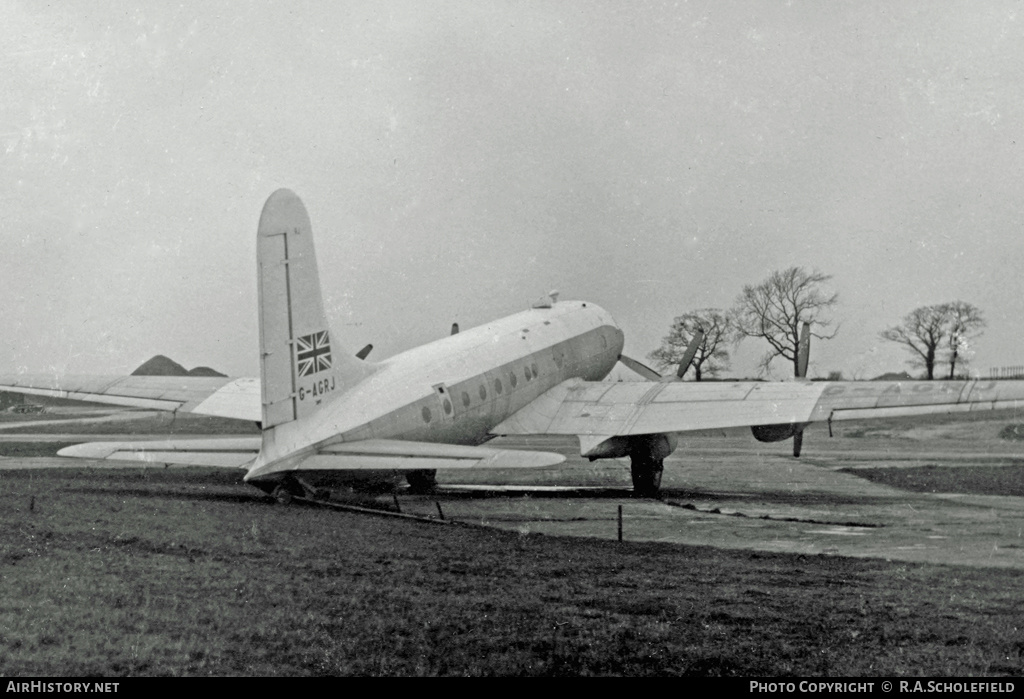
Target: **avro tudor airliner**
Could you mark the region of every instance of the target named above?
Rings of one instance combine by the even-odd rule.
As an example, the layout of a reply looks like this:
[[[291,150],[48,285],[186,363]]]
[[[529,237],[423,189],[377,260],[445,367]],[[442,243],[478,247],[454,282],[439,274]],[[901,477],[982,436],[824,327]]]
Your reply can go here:
[[[684,382],[667,379],[644,382],[603,382],[620,358],[634,368],[639,363],[621,356],[624,335],[607,312],[591,302],[561,300],[552,294],[524,312],[451,335],[379,362],[364,361],[369,346],[354,355],[328,326],[324,312],[310,220],[303,204],[291,190],[274,191],[264,206],[258,228],[258,270],[261,378],[144,377],[0,376],[0,390],[257,421],[263,434],[252,438],[90,443],[64,448],[61,456],[244,468],[246,481],[282,500],[315,494],[317,475],[403,474],[414,489],[431,489],[438,469],[542,467],[563,462],[561,454],[480,447],[497,435],[576,435],[582,456],[591,460],[629,457],[634,493],[647,496],[658,494],[664,459],[677,448],[680,432],[747,425],[762,442],[794,438],[797,454],[802,430],[811,422],[1024,407],[1024,381],[844,382]]]

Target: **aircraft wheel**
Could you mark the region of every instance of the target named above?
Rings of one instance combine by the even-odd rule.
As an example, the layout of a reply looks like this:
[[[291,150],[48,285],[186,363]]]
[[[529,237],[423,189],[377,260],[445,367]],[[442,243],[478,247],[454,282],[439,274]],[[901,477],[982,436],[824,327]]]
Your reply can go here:
[[[663,470],[663,460],[631,456],[631,472],[634,495],[638,497],[655,498],[660,495],[660,487]]]
[[[292,502],[293,495],[290,490],[283,484],[278,486],[272,491],[272,496],[278,504],[287,505]]]
[[[435,489],[437,484],[436,477],[436,470],[417,470],[415,471],[409,471],[406,475],[406,479],[413,493],[430,493]]]

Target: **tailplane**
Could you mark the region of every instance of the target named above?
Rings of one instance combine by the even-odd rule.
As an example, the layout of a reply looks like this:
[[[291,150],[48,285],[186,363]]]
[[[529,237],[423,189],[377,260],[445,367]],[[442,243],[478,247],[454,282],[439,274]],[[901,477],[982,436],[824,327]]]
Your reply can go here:
[[[346,391],[373,371],[372,365],[358,359],[339,344],[339,338],[330,333],[325,315],[310,221],[307,211],[297,195],[286,189],[278,189],[268,199],[260,216],[257,245],[263,429],[268,429],[280,424],[300,419],[315,412],[330,399]]]

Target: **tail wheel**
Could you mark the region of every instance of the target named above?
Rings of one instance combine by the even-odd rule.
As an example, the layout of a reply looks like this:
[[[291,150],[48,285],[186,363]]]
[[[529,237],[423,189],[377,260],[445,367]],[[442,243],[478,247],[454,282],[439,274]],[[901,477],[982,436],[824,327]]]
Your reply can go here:
[[[301,483],[289,476],[280,482],[271,492],[272,496],[278,504],[287,505],[291,503],[293,498],[306,496],[307,494]]]
[[[437,484],[436,477],[436,470],[417,470],[407,472],[406,479],[412,491],[416,493],[427,493],[431,492],[435,489]]]
[[[291,503],[293,498],[293,494],[286,485],[282,484],[276,487],[272,492],[272,496],[278,504],[287,505]]]
[[[655,498],[659,496],[663,469],[663,460],[646,457],[631,456],[631,472],[634,495],[640,497]]]

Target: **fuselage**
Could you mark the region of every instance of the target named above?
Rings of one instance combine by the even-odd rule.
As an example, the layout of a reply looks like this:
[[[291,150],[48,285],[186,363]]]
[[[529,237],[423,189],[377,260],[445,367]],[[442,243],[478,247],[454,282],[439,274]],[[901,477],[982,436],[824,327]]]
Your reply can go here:
[[[391,439],[474,445],[490,440],[492,428],[551,388],[568,379],[601,380],[612,370],[623,348],[623,334],[609,314],[597,305],[581,301],[562,301],[545,308],[535,308],[417,347],[374,365],[374,372],[340,395],[328,395],[317,412],[300,421],[286,423],[264,433],[263,450],[246,479],[260,478],[287,470],[318,449],[331,444],[369,439]]]

